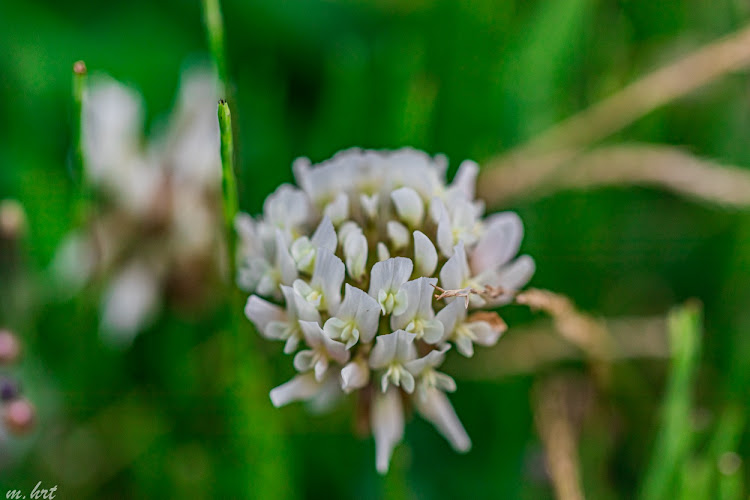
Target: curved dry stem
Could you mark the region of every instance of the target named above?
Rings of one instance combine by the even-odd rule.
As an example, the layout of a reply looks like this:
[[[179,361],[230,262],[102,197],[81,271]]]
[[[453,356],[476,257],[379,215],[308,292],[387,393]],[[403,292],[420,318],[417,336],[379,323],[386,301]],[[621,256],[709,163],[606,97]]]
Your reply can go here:
[[[574,361],[582,361],[585,357],[585,353],[555,332],[555,326],[548,320],[541,320],[528,325],[514,327],[509,335],[503,338],[494,348],[478,350],[471,359],[453,355],[446,363],[450,363],[450,371],[462,380],[492,380],[515,375],[533,374],[559,364]],[[608,353],[606,360],[611,363],[637,359],[665,359],[671,356],[667,336],[666,318],[660,316],[648,317],[630,317],[608,318],[604,321],[607,331],[611,334],[617,349]]]
[[[592,144],[618,131],[659,107],[685,95],[726,74],[750,66],[750,25],[719,40],[702,47],[678,60],[659,69],[630,84],[615,94],[570,117],[518,147],[491,160],[483,173],[483,181],[478,183],[479,196],[492,204],[504,199],[504,192],[526,191],[528,186],[537,183],[539,178],[552,172]],[[532,173],[526,173],[531,156],[537,165]]]
[[[736,166],[726,165],[700,158],[678,147],[663,145],[631,144],[629,145],[601,147],[577,156],[567,152],[530,157],[522,161],[523,168],[520,175],[515,178],[513,169],[498,169],[490,173],[481,185],[495,184],[486,188],[485,198],[489,203],[494,204],[521,197],[542,197],[564,189],[588,189],[605,186],[630,185],[650,186],[668,190],[693,199],[730,208],[750,208],[750,171]],[[556,169],[565,164],[564,171]],[[566,160],[559,162],[566,155]]]
[[[516,151],[526,153],[564,147],[574,148],[583,147],[602,139],[623,128],[657,108],[685,95],[710,82],[728,73],[745,68],[750,64],[750,25],[723,38],[704,46],[674,62],[660,68],[628,85],[617,93],[597,103],[537,136]]]
[[[541,310],[548,314],[552,317],[556,329],[563,338],[575,345],[594,360],[604,360],[609,359],[615,350],[612,339],[603,322],[596,319],[577,310],[569,297],[546,290],[530,289],[520,293],[516,297],[516,302],[534,309]]]
[[[561,377],[555,377],[540,383],[536,388],[533,399],[535,422],[539,435],[544,446],[548,471],[558,500],[583,500],[584,496],[581,482],[580,465],[578,454],[578,437],[583,413],[590,403],[591,391],[584,382]]]

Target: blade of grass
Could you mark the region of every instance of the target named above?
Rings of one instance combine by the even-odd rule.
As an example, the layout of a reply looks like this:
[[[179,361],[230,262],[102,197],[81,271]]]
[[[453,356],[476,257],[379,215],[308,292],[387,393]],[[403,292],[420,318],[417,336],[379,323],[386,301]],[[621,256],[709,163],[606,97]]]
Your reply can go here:
[[[700,306],[695,303],[689,303],[684,306],[673,310],[669,315],[668,323],[671,348],[673,356],[661,419],[661,427],[657,435],[650,464],[645,476],[639,496],[642,500],[660,500],[674,497],[677,487],[677,476],[688,458],[693,439],[693,432],[690,420],[692,397],[692,388],[699,357],[702,323]]]

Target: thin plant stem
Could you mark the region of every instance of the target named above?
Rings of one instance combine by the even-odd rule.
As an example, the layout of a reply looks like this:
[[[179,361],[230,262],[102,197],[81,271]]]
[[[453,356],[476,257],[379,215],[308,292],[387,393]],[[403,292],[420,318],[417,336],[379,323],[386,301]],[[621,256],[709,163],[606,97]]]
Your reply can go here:
[[[218,105],[218,117],[221,141],[220,152],[222,168],[222,184],[223,208],[227,245],[230,279],[234,282],[235,276],[236,246],[236,237],[233,225],[237,213],[239,209],[237,186],[234,167],[234,145],[231,114],[228,103],[222,99]]]
[[[202,0],[204,20],[207,32],[208,44],[217,70],[221,85],[223,94],[226,95],[229,85],[225,41],[223,17],[219,0]]]
[[[85,177],[83,161],[82,128],[83,104],[84,97],[87,81],[87,68],[84,62],[79,60],[73,64],[73,79],[72,83],[73,103],[73,149],[72,176],[77,183],[83,188]]]
[[[584,500],[584,494],[581,482],[581,468],[578,447],[578,430],[572,416],[572,406],[586,407],[586,403],[582,388],[574,381],[559,377],[544,381],[536,390],[534,399],[535,423],[541,439],[544,445],[547,465],[555,492],[557,500]]]
[[[741,167],[724,164],[698,157],[679,147],[660,144],[632,144],[599,147],[579,154],[570,154],[568,160],[562,160],[569,152],[564,151],[519,159],[518,165],[525,166],[517,177],[514,169],[499,168],[491,173],[493,188],[487,188],[485,199],[491,204],[498,205],[519,199],[540,198],[562,190],[575,189],[590,189],[607,186],[649,186],[673,192],[698,201],[735,209],[745,209],[750,207],[750,171]],[[564,168],[549,170],[551,164],[557,164]]]

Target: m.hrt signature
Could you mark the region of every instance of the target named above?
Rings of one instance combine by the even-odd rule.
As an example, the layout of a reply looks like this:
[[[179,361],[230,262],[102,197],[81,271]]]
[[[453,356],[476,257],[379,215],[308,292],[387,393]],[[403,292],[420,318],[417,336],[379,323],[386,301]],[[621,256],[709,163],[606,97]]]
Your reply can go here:
[[[42,488],[42,481],[39,481],[33,489],[28,497],[29,498],[35,500],[51,500],[55,498],[55,494],[57,490],[57,485],[50,488]],[[23,494],[21,490],[7,490],[5,499],[16,500],[20,500],[27,499],[27,496]]]

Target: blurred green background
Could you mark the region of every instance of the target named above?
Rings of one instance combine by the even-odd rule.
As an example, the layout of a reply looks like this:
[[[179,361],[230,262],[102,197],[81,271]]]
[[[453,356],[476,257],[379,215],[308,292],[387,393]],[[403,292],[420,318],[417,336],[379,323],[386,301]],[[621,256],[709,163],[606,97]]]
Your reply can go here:
[[[0,450],[14,460],[0,471],[0,490],[58,484],[58,497],[145,498],[552,498],[554,494],[542,465],[543,449],[534,426],[530,389],[545,373],[461,381],[452,400],[475,444],[468,456],[457,455],[423,420],[412,420],[386,479],[375,474],[372,440],[353,437],[350,404],[328,416],[310,416],[301,405],[273,410],[266,392],[291,376],[291,363],[244,325],[250,347],[239,383],[227,384],[222,352],[215,340],[233,328],[227,318],[240,312],[228,306],[198,317],[169,310],[124,353],[101,345],[96,329],[99,301],[96,288],[70,301],[44,301],[46,270],[57,246],[78,220],[69,168],[72,135],[71,66],[78,58],[143,92],[149,124],[171,110],[181,68],[189,61],[208,59],[199,1],[40,1],[0,2],[0,197],[21,200],[30,222],[21,260],[3,260],[5,280],[0,322],[15,329],[26,343],[26,358],[18,373],[40,412],[37,432]],[[225,0],[223,6],[239,136],[241,208],[257,214],[266,195],[291,177],[291,161],[300,155],[319,161],[348,146],[391,148],[407,145],[448,156],[454,167],[465,158],[484,161],[520,143],[680,55],[744,26],[750,19],[750,4],[740,0],[533,0],[394,0],[330,1]],[[530,285],[563,293],[595,316],[664,315],[673,306],[695,297],[704,304],[705,329],[689,407],[679,413],[687,445],[666,498],[745,498],[741,483],[749,468],[744,461],[729,486],[715,462],[725,450],[747,457],[750,445],[744,423],[750,396],[750,214],[696,203],[653,188],[609,188],[587,192],[569,191],[500,208],[518,210],[527,228],[522,250],[536,257],[538,271]],[[580,437],[582,484],[590,499],[634,499],[650,469],[670,363],[651,360],[616,364],[609,393],[598,395],[598,413],[588,419]],[[750,165],[750,78],[745,71],[725,77],[649,115],[607,140],[611,143],[642,141],[686,146],[692,153],[737,165]],[[512,328],[538,319],[515,305],[502,313]],[[586,364],[573,362],[553,369],[584,373]]]

